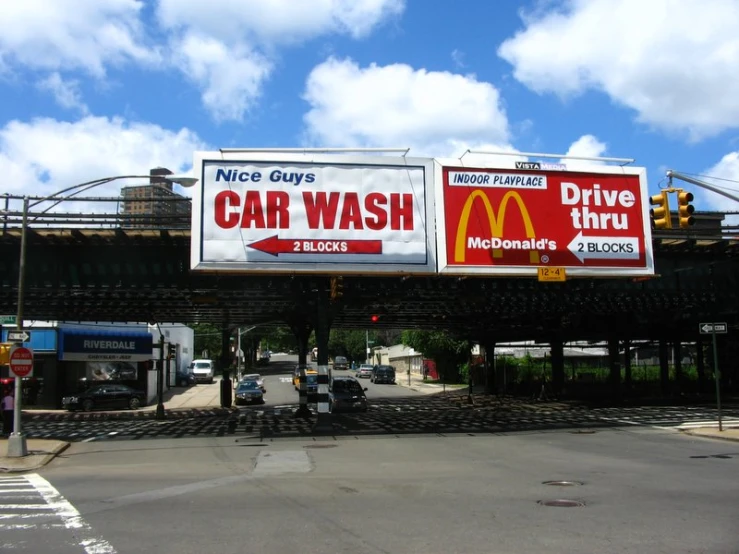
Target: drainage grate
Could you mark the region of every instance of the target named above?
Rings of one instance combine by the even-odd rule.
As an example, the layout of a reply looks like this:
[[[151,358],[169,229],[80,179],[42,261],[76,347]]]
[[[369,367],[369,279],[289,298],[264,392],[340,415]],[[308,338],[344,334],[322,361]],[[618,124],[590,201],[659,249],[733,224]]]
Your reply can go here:
[[[552,481],[545,481],[541,484],[555,486],[580,486],[585,484],[579,481],[554,480]]]
[[[310,449],[333,448],[337,446],[339,446],[335,444],[313,444],[309,445],[305,445],[304,448],[309,449]]]
[[[556,499],[552,500],[539,500],[538,504],[545,506],[554,507],[581,507],[585,506],[585,502],[577,500],[561,499]]]

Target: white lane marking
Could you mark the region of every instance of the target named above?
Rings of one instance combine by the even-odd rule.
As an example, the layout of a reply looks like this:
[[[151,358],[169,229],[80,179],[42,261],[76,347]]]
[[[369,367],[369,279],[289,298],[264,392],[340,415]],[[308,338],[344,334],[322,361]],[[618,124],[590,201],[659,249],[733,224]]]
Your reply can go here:
[[[79,545],[83,547],[87,554],[116,554],[116,551],[111,544],[102,538],[94,536],[92,528],[82,517],[75,507],[63,497],[50,483],[38,474],[30,474],[25,476],[28,482],[32,484],[47,504],[53,506],[53,512],[62,518],[65,528],[76,531],[76,536],[79,540]]]
[[[258,456],[256,465],[253,473],[255,476],[276,475],[287,473],[308,473],[311,469],[311,462],[306,451],[274,451],[272,452],[260,452]]]
[[[290,377],[280,377],[279,380],[283,383],[290,383],[292,382],[292,378]]]
[[[0,530],[10,531],[17,530],[37,530],[58,529],[62,529],[66,528],[65,524],[61,523],[51,523],[49,524],[0,524]]]

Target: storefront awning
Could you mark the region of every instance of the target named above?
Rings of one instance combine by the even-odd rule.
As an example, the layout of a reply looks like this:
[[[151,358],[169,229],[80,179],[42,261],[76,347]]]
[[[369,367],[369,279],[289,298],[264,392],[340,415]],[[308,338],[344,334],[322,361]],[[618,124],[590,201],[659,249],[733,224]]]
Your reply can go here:
[[[59,329],[59,359],[63,361],[125,361],[134,362],[150,360],[152,358],[153,340],[152,336],[149,332],[103,331]]]

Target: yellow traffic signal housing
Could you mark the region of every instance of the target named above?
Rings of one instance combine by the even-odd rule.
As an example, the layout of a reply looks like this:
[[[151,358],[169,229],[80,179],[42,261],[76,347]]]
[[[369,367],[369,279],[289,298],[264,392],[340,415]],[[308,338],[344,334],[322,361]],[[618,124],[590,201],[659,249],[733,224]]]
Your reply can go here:
[[[0,365],[9,365],[9,361],[10,349],[12,347],[12,343],[0,343]]]
[[[687,228],[695,224],[695,219],[692,214],[694,213],[695,209],[691,203],[694,199],[694,195],[690,192],[678,191],[678,219],[680,228]]]
[[[660,194],[651,196],[650,201],[650,205],[656,206],[650,210],[651,218],[655,229],[672,229],[672,224],[669,203],[669,195],[668,191],[662,191]]]
[[[336,300],[343,296],[343,276],[336,276],[331,278],[330,283],[330,296],[332,300]]]

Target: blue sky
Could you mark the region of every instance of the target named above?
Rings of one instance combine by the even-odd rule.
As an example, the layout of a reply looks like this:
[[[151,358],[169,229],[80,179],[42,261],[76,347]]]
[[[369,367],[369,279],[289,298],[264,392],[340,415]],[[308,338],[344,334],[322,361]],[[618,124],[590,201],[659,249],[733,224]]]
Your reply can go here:
[[[468,148],[630,157],[648,169],[650,189],[655,191],[667,168],[739,181],[739,4],[736,0],[574,0],[507,1],[375,0],[37,0],[0,3],[0,169],[5,177],[5,192],[48,192],[101,176],[145,172],[152,166],[165,166],[182,173],[191,167],[193,150],[227,147],[371,146],[410,147],[415,155],[458,156]],[[735,202],[685,186],[697,193],[696,209],[738,210]],[[739,191],[737,182],[721,181],[720,185]]]

